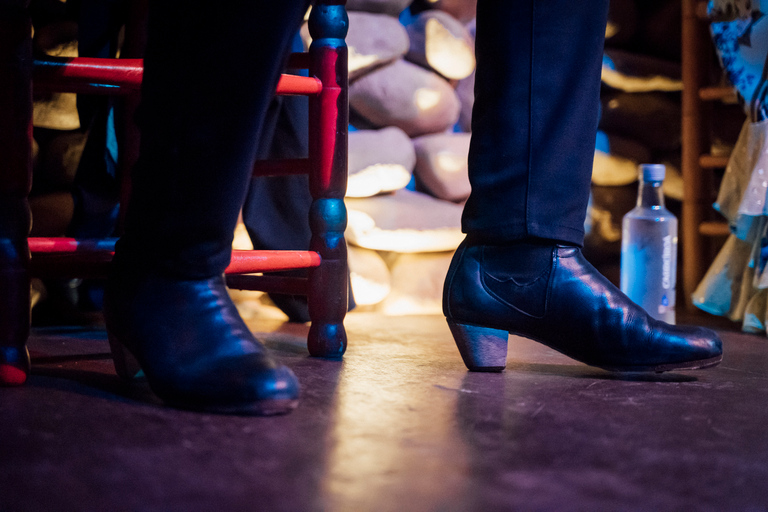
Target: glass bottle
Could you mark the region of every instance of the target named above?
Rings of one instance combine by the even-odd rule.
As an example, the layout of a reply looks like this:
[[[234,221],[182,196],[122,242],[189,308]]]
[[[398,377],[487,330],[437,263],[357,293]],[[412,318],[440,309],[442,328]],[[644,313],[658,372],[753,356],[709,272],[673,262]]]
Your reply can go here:
[[[642,307],[653,317],[671,324],[675,324],[676,280],[678,230],[678,222],[676,217],[666,209],[662,189],[666,169],[662,164],[644,164],[639,167],[641,178],[636,207],[624,216],[622,224],[622,241],[620,286],[622,291],[634,302]]]

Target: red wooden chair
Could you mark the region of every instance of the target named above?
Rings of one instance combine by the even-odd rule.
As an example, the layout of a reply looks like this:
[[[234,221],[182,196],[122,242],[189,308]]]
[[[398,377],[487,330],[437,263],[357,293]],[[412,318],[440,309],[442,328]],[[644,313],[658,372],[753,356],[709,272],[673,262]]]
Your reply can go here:
[[[104,277],[112,255],[114,240],[81,240],[62,238],[27,238],[30,219],[12,215],[21,203],[26,206],[31,181],[32,89],[63,92],[134,95],[139,90],[143,72],[141,59],[53,58],[32,62],[30,23],[24,0],[0,0],[0,385],[19,385],[25,381],[29,371],[29,361],[26,348],[30,322],[29,291],[31,277]],[[346,349],[346,335],[343,324],[348,304],[347,255],[344,234],[347,217],[343,199],[346,190],[348,106],[347,49],[344,40],[348,24],[343,0],[319,0],[312,10],[310,24],[314,41],[307,53],[291,55],[290,68],[309,68],[309,77],[282,75],[277,94],[301,94],[309,97],[309,159],[258,162],[254,170],[256,177],[307,173],[313,202],[310,211],[311,243],[308,251],[233,251],[232,261],[226,272],[228,285],[234,288],[308,296],[311,325],[308,337],[308,350],[312,356],[340,358]],[[309,278],[288,277],[252,274],[301,268],[309,268]]]

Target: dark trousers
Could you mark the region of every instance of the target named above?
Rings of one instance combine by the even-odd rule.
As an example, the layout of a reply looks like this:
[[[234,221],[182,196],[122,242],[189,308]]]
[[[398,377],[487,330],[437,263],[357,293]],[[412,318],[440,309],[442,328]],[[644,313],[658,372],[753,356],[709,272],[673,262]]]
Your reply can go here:
[[[463,230],[471,235],[494,241],[511,241],[529,238],[545,238],[578,245],[583,243],[585,217],[588,200],[599,108],[600,71],[608,4],[608,0],[597,0],[586,3],[563,0],[478,0],[476,49],[477,69],[469,164],[472,193],[464,209]]]
[[[154,0],[150,4],[150,14],[141,105],[137,117],[142,134],[139,162],[134,170],[132,195],[126,218],[125,232],[119,243],[118,258],[125,263],[145,266],[180,277],[203,278],[222,273],[228,262],[233,230],[251,178],[252,167],[258,152],[260,133],[293,37],[306,7],[306,2],[235,1],[225,9],[203,8],[176,1]]]

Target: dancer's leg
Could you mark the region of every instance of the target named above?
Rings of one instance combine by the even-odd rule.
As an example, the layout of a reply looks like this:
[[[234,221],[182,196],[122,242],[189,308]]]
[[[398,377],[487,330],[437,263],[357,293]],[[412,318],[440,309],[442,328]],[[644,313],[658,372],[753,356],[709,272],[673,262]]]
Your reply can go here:
[[[469,167],[472,192],[464,212],[464,230],[469,233],[511,240],[532,237],[562,240],[577,244],[582,243],[598,117],[601,62],[608,0],[597,0],[586,7],[562,0],[481,1],[478,5],[476,50],[477,54],[476,99],[473,114]]]
[[[295,406],[299,386],[291,371],[274,361],[241,320],[225,289],[222,274],[229,261],[233,233],[252,171],[259,131],[285,61],[284,57],[306,6],[305,2],[237,0],[221,7],[160,0],[150,2],[150,18],[141,107],[138,116],[142,139],[140,157],[134,173],[132,195],[126,218],[125,233],[119,243],[105,301],[105,312],[119,372],[127,376],[136,369],[130,357],[123,359],[126,350],[137,359],[154,391],[167,402],[178,406],[210,410],[266,414],[286,411]]]
[[[700,328],[676,328],[652,319],[592,267],[582,256],[583,225],[588,197],[597,122],[600,68],[608,1],[592,2],[589,7],[565,0],[523,0],[512,2],[478,1],[476,97],[470,158],[470,179],[474,189],[465,209],[464,226],[468,238],[456,253],[447,277],[443,308],[467,367],[474,370],[502,370],[505,364],[508,332],[532,338],[587,364],[620,371],[660,371],[711,366],[721,360],[721,343],[714,332]]]

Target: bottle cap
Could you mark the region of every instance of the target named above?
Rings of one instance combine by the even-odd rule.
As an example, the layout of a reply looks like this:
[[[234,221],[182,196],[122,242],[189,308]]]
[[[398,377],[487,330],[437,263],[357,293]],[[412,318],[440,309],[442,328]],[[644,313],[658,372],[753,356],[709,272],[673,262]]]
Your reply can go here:
[[[666,170],[664,164],[642,164],[639,166],[642,174],[642,178],[644,182],[654,182],[663,181],[665,177],[665,172]]]

